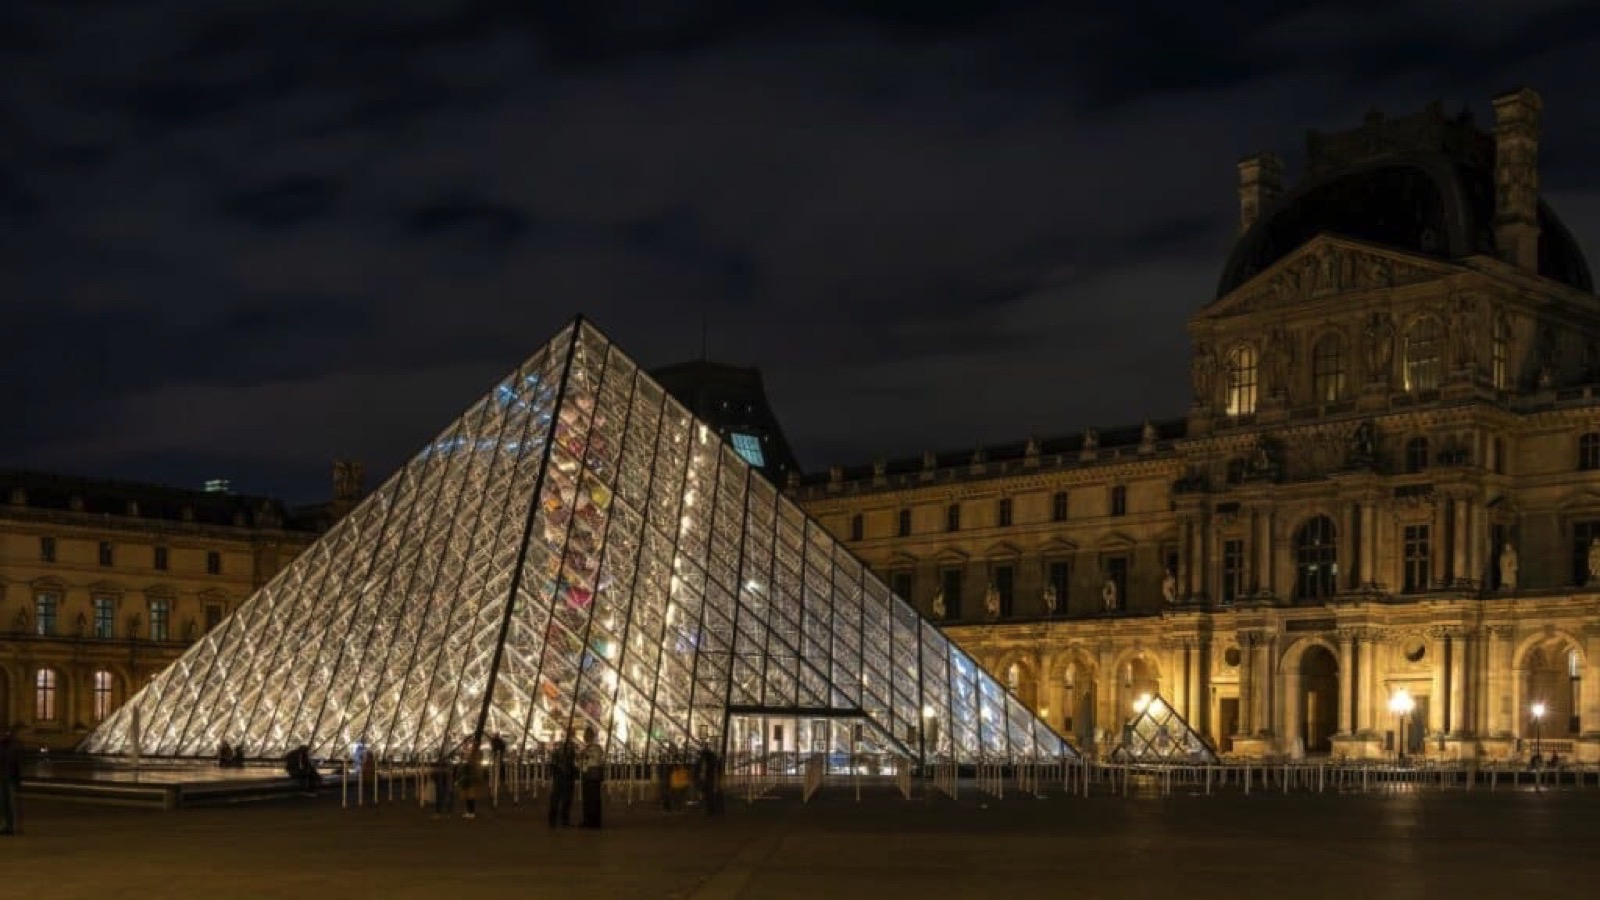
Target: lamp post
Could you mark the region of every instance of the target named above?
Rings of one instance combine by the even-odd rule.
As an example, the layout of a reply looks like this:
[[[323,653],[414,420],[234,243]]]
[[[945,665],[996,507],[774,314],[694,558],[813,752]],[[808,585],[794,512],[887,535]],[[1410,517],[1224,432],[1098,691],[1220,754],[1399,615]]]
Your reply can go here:
[[[1389,701],[1389,710],[1396,715],[1398,721],[1397,742],[1397,762],[1403,762],[1405,758],[1405,749],[1406,729],[1408,718],[1415,707],[1414,700],[1407,689],[1401,688],[1393,693]]]
[[[1546,713],[1546,705],[1542,702],[1536,702],[1529,708],[1534,723],[1535,743],[1535,756],[1542,759],[1542,721]]]

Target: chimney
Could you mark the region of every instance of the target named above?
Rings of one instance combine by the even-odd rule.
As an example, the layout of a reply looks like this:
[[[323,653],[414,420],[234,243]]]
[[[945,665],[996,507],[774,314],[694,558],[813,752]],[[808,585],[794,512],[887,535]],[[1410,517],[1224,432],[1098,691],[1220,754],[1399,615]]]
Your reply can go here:
[[[1283,193],[1283,162],[1275,155],[1268,152],[1244,159],[1238,164],[1241,217],[1241,233],[1249,229],[1259,218],[1262,212]]]
[[[1496,244],[1500,258],[1513,266],[1536,273],[1538,269],[1538,247],[1540,232],[1537,213],[1538,193],[1538,168],[1537,161],[1542,100],[1534,90],[1525,88],[1494,98],[1495,130],[1495,210],[1494,227]]]

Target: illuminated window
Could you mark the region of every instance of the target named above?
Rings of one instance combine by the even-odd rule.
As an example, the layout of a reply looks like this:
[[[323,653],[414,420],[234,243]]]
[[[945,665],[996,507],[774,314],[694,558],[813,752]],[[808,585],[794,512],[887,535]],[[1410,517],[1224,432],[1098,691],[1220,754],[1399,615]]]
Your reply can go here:
[[[1068,520],[1069,511],[1069,496],[1067,492],[1056,492],[1052,498],[1052,521],[1059,522]]]
[[[170,603],[164,599],[153,599],[149,601],[150,623],[150,640],[155,641],[168,641],[169,631]]]
[[[56,631],[59,602],[59,596],[51,592],[41,592],[36,595],[35,612],[35,634],[42,636],[54,635]]]
[[[1491,336],[1491,377],[1493,387],[1498,390],[1507,390],[1510,386],[1508,363],[1509,323],[1503,316],[1495,316]]]
[[[35,720],[46,722],[54,721],[57,716],[57,705],[58,677],[56,671],[49,669],[39,669],[36,675]]]
[[[92,688],[93,704],[93,715],[96,722],[103,721],[110,715],[113,708],[114,692],[114,683],[112,674],[108,671],[100,670],[93,674]]]
[[[736,432],[731,435],[733,447],[737,453],[753,466],[760,468],[765,466],[764,455],[758,438],[751,435]]]
[[[1256,409],[1258,371],[1256,354],[1253,347],[1242,346],[1235,349],[1228,358],[1227,371],[1226,413],[1231,416],[1252,415]]]
[[[1345,389],[1345,371],[1342,341],[1337,334],[1327,334],[1317,341],[1313,349],[1313,386],[1315,403],[1332,403],[1341,400]]]
[[[1587,471],[1600,470],[1600,433],[1591,432],[1581,436],[1578,441],[1578,469]]]
[[[1327,516],[1317,516],[1304,524],[1295,534],[1294,547],[1296,562],[1296,598],[1300,600],[1317,600],[1332,596],[1336,589],[1337,573],[1336,542],[1334,523]]]
[[[98,639],[113,639],[114,633],[115,598],[108,596],[97,596],[92,599],[94,618],[94,637]]]
[[[1431,555],[1430,528],[1427,524],[1404,525],[1403,536],[1403,570],[1402,591],[1406,593],[1414,593],[1428,590],[1431,580]]]
[[[1405,343],[1405,387],[1407,391],[1429,391],[1438,389],[1441,375],[1440,342],[1440,328],[1436,319],[1427,316],[1414,322],[1406,332]]]

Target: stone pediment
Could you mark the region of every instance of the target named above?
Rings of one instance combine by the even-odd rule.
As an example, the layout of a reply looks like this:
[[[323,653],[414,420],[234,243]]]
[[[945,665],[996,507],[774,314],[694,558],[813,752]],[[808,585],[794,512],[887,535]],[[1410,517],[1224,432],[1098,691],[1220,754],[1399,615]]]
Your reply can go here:
[[[1321,234],[1205,309],[1207,316],[1235,316],[1263,310],[1291,307],[1327,296],[1397,287],[1429,281],[1460,272],[1460,268],[1446,263],[1357,241]]]

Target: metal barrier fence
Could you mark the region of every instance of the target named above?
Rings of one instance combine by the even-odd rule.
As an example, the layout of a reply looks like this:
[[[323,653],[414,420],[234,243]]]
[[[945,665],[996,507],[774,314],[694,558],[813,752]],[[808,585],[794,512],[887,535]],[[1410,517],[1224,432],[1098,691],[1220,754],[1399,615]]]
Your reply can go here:
[[[881,754],[778,753],[735,756],[723,762],[720,790],[751,803],[784,788],[795,789],[807,803],[825,786],[850,787],[859,802],[863,785],[894,788],[905,800],[936,793],[957,800],[964,780],[981,793],[1004,800],[1008,786],[1016,797],[1155,794],[1168,797],[1178,790],[1205,796],[1225,792],[1376,793],[1400,791],[1600,790],[1600,764],[1573,764],[1536,768],[1518,763],[1447,764],[1429,761],[1276,761],[1230,760],[1217,763],[1098,762],[1057,757],[1018,761],[988,759],[965,765],[938,759],[919,769],[907,758]],[[359,807],[409,802],[425,806],[440,771],[437,765],[369,756],[360,770],[344,760],[330,777],[340,781],[341,805]],[[629,760],[608,762],[602,784],[606,799],[614,804],[659,803],[666,792],[700,792],[693,759],[686,757],[655,760]],[[547,759],[507,759],[484,761],[483,798],[495,808],[507,797],[513,805],[539,797],[541,786],[550,783],[551,767]],[[456,770],[450,769],[445,789],[454,790]]]

